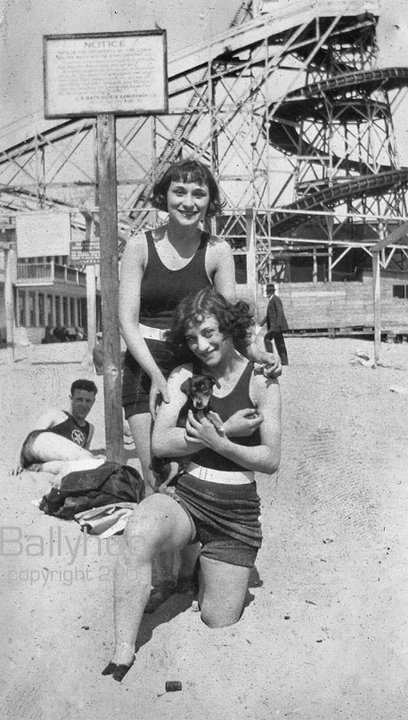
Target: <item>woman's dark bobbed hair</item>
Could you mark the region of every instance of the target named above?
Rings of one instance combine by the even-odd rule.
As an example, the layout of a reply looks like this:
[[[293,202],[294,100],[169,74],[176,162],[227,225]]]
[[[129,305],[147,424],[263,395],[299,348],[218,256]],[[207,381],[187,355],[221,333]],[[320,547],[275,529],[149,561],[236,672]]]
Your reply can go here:
[[[206,217],[210,218],[220,213],[222,209],[222,203],[218,186],[212,174],[205,164],[195,159],[185,159],[178,162],[172,163],[154,185],[151,198],[150,199],[151,203],[156,209],[167,212],[167,192],[172,181],[187,182],[194,182],[200,185],[206,185],[209,190],[209,205],[206,213]]]
[[[231,336],[235,347],[242,352],[250,341],[250,329],[255,324],[249,305],[241,300],[234,304],[230,303],[219,293],[212,289],[207,288],[199,291],[196,295],[188,296],[180,302],[173,314],[172,324],[167,336],[167,341],[176,357],[185,356],[188,347],[185,338],[185,332],[190,324],[199,324],[208,316],[214,316],[218,321],[220,332],[227,336]]]

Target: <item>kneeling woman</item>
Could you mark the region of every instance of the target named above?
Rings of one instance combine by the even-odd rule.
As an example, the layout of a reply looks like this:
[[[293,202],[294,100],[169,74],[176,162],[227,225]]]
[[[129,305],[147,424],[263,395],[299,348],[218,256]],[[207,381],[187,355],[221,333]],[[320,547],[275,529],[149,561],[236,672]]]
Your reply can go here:
[[[176,367],[169,379],[169,402],[161,405],[153,431],[153,453],[158,456],[190,456],[186,472],[180,475],[171,491],[150,495],[139,505],[127,525],[122,548],[115,570],[115,649],[112,661],[103,672],[120,681],[133,662],[138,629],[150,594],[152,565],[155,555],[164,549],[179,550],[198,539],[201,543],[199,600],[202,620],[210,627],[223,627],[237,622],[242,612],[249,578],[262,538],[259,519],[260,505],[254,478],[254,471],[270,474],[277,470],[280,457],[280,389],[277,381],[255,373],[253,365],[235,349],[234,343],[245,337],[253,321],[247,304],[240,302],[233,306],[215,291],[206,289],[180,303],[174,317],[169,339],[175,351],[188,348],[192,353],[193,363]],[[213,414],[198,420],[189,412],[186,428],[177,427],[177,418],[187,398],[180,387],[195,373],[211,375],[216,381],[211,404]]]

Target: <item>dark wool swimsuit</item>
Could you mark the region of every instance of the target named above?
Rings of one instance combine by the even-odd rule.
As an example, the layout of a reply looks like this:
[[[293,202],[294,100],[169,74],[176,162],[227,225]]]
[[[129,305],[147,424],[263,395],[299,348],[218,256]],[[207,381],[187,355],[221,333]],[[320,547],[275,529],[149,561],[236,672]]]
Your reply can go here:
[[[201,556],[236,565],[253,568],[258,550],[262,543],[261,525],[259,520],[260,504],[255,482],[244,484],[226,484],[198,479],[186,472],[176,481],[174,497],[190,516],[195,532],[194,541],[198,540],[202,543]],[[228,395],[221,398],[212,396],[211,407],[225,421],[240,409],[254,407],[249,395],[249,387],[254,365],[249,362],[234,388]],[[209,448],[204,448],[192,457],[192,462],[204,467],[225,471],[226,475],[231,471],[247,470],[232,461],[220,455]],[[260,432],[258,428],[250,436],[230,438],[235,443],[247,446],[256,446],[261,444]]]
[[[148,251],[148,259],[141,283],[140,322],[152,328],[166,329],[170,327],[172,315],[179,302],[189,295],[208,287],[212,287],[212,283],[206,272],[205,263],[206,250],[209,237],[207,233],[202,233],[199,247],[187,265],[177,270],[170,270],[162,262],[158,254],[152,232],[148,231],[146,235]],[[127,349],[125,356],[122,389],[122,400],[126,419],[136,414],[149,412],[149,396],[151,384],[150,378]],[[147,339],[146,343],[155,361],[166,379],[174,368],[181,363],[192,361],[190,352],[185,358],[176,359],[163,341]]]
[[[35,430],[29,433],[23,444],[20,456],[20,463],[21,467],[28,467],[29,465],[38,461],[38,459],[32,449],[35,439],[41,434],[47,432],[62,436],[84,449],[88,440],[90,429],[90,425],[86,420],[84,425],[79,425],[71,414],[66,411],[63,411],[67,416],[66,420],[54,426],[40,430]]]

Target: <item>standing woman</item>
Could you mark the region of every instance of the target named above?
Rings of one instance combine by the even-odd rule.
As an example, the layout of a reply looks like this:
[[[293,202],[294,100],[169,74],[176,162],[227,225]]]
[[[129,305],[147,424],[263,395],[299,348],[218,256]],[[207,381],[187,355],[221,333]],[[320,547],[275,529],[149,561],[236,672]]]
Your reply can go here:
[[[188,348],[194,360],[175,369],[170,376],[168,386],[169,402],[161,404],[153,432],[153,450],[161,456],[190,456],[185,472],[177,477],[173,490],[148,496],[136,508],[126,527],[115,570],[114,599],[115,627],[115,647],[112,660],[102,672],[120,682],[133,663],[138,631],[149,596],[153,561],[164,548],[176,552],[197,541],[201,544],[199,601],[202,620],[211,628],[228,626],[238,621],[243,610],[249,577],[262,541],[259,499],[253,472],[274,473],[280,464],[281,404],[278,383],[254,372],[254,366],[235,349],[236,341],[244,338],[252,320],[247,303],[240,302],[234,305],[212,290],[202,290],[195,296],[186,298],[179,306],[175,314],[170,338],[176,351]],[[185,429],[177,426],[178,415],[186,399],[181,387],[197,372],[211,376],[216,382],[211,400],[214,416],[196,419],[190,409]],[[218,420],[216,428],[210,417]]]
[[[183,298],[202,289],[212,287],[230,301],[235,301],[235,275],[232,251],[226,241],[209,235],[201,229],[202,221],[220,212],[221,204],[218,186],[208,168],[199,161],[187,159],[171,165],[153,188],[152,204],[155,208],[168,212],[168,221],[163,226],[132,237],[128,240],[121,263],[120,292],[120,319],[121,331],[127,346],[124,367],[122,398],[125,415],[131,429],[146,488],[146,496],[155,491],[155,479],[151,469],[151,430],[158,402],[168,402],[167,377],[176,364],[171,352],[164,342],[164,331],[169,328],[173,311]],[[273,355],[268,354],[262,359],[270,361],[272,373],[277,368]]]

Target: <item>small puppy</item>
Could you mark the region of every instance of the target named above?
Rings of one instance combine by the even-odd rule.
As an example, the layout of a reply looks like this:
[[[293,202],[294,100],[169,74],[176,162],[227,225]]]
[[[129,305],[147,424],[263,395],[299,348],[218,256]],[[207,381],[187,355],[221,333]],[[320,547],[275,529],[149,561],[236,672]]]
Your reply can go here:
[[[177,422],[177,427],[185,427],[189,410],[193,412],[194,416],[199,420],[208,415],[211,408],[211,400],[215,379],[210,376],[202,375],[193,375],[182,384],[180,389],[187,395],[187,399],[180,411]],[[176,457],[153,457],[151,463],[151,468],[161,486],[165,483],[166,487],[183,469],[188,463],[188,456],[178,458]],[[209,418],[218,431],[221,432],[223,428],[222,423],[217,422],[214,418]]]
[[[189,378],[181,385],[181,389],[187,396],[187,400],[180,412],[177,424],[178,427],[185,427],[189,409],[191,409],[198,420],[207,415],[211,409],[210,405],[214,384],[216,383],[215,379],[210,376],[202,375],[194,375]]]

